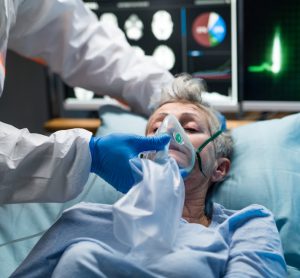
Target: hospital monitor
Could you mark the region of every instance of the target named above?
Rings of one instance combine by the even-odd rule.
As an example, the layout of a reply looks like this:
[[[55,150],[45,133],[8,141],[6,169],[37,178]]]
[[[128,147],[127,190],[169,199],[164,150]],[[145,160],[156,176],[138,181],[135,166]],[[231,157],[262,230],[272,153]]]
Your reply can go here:
[[[276,1],[272,0],[240,0],[238,3],[238,37],[239,68],[238,72],[239,88],[243,102],[243,110],[286,111],[300,111],[300,31],[300,0],[294,0]]]
[[[168,1],[94,1],[85,1],[85,5],[93,11],[100,20],[104,20],[117,25],[123,30],[129,43],[140,53],[153,56],[158,63],[174,74],[182,72],[187,72],[198,78],[205,78],[208,89],[208,101],[217,108],[221,110],[236,110],[238,105],[237,84],[236,47],[236,5],[235,1],[216,0],[212,1],[182,1],[178,0]],[[103,100],[79,88],[69,89],[65,104],[66,109],[97,109]]]

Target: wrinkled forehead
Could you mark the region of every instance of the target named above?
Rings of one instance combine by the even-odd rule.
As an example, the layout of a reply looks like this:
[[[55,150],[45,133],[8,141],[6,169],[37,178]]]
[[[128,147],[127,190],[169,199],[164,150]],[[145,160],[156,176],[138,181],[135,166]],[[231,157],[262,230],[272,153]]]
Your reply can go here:
[[[172,113],[178,116],[182,115],[183,114],[190,114],[200,119],[204,119],[204,120],[208,117],[207,113],[204,109],[199,107],[195,104],[191,103],[179,102],[169,102],[162,105],[153,113],[151,117],[158,115],[156,114],[166,113],[170,114]]]
[[[198,123],[202,126],[208,128],[206,129],[210,129],[209,127],[208,120],[210,116],[209,114],[203,106],[203,108],[191,103],[175,102],[170,102],[160,106],[151,116],[148,121],[147,130],[154,122],[159,121],[164,119],[167,115],[172,114],[177,117],[177,118],[180,122],[184,122],[190,120],[196,121]]]

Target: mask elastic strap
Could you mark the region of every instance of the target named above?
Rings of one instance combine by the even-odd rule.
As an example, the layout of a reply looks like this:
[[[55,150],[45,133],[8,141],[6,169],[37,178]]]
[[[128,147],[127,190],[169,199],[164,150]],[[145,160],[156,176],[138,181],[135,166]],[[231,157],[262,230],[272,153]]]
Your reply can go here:
[[[206,176],[203,171],[201,158],[200,153],[206,146],[207,145],[212,141],[217,138],[221,133],[222,135],[223,130],[221,129],[215,133],[209,138],[198,148],[196,152],[196,156],[198,160],[198,162],[199,168],[202,174],[206,177]]]

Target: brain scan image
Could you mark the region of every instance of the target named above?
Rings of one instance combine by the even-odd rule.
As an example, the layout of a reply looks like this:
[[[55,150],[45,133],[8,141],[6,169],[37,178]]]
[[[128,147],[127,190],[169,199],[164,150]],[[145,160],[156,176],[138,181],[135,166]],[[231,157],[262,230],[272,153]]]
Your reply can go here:
[[[133,47],[136,53],[140,56],[144,56],[145,54],[145,52],[141,47],[133,45],[132,47]]]
[[[159,40],[168,40],[172,34],[173,32],[173,23],[171,15],[167,11],[161,10],[156,12],[153,16],[151,25],[152,31],[155,37]]]
[[[116,15],[112,13],[103,13],[100,17],[99,19],[102,23],[103,22],[109,23],[115,26],[118,26],[118,20]]]
[[[126,35],[129,39],[137,41],[138,40],[143,36],[143,33],[144,25],[141,19],[135,14],[131,14],[128,19],[125,21],[124,28]]]
[[[170,70],[174,67],[175,63],[175,55],[172,49],[169,47],[165,45],[158,45],[160,46],[156,47],[153,53],[153,57],[154,57],[157,63],[168,70]]]

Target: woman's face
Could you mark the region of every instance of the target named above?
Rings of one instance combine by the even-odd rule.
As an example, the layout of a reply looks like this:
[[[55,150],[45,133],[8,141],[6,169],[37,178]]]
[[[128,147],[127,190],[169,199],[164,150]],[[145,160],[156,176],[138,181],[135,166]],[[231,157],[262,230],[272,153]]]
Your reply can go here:
[[[160,126],[167,115],[171,114],[175,116],[178,120],[182,126],[189,138],[196,151],[211,135],[209,128],[207,118],[207,114],[195,105],[188,103],[180,103],[176,102],[174,103],[168,103],[162,106],[150,117],[147,130],[145,135],[154,135],[156,131]],[[211,174],[212,168],[214,164],[215,158],[214,146],[211,141],[201,152],[202,165],[204,172],[207,177]],[[175,150],[170,147],[169,154],[179,163],[185,159],[182,154]],[[196,161],[194,168],[190,176],[197,176],[202,175],[199,169],[198,162]]]

